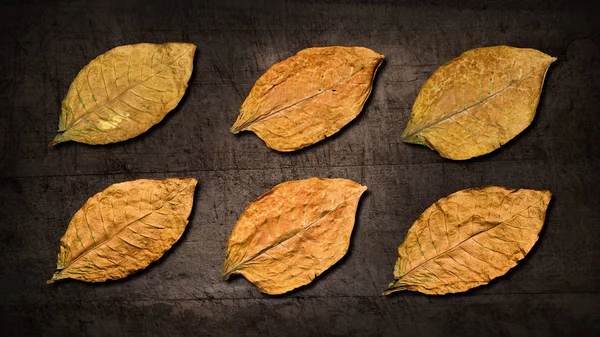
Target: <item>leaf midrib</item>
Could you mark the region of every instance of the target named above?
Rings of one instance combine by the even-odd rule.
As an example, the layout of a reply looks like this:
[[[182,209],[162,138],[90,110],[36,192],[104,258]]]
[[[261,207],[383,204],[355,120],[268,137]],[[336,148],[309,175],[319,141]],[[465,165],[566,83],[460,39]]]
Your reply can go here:
[[[128,92],[134,88],[144,83],[152,78],[157,75],[161,73],[171,65],[180,59],[196,46],[192,46],[183,53],[164,66],[163,68],[146,78],[141,81],[137,82],[123,90],[120,94],[111,99],[108,99],[105,103],[100,106],[95,107],[93,110],[88,111],[81,117],[63,130],[62,133],[66,132],[83,120],[87,120],[88,117],[93,114],[97,114],[99,111],[108,106],[116,101]],[[82,103],[82,107],[85,108]],[[126,119],[130,119],[129,117]]]
[[[315,224],[325,218],[330,214],[337,210],[342,204],[344,204],[355,196],[364,192],[364,189],[362,189],[358,192],[354,193],[350,196],[342,201],[331,210],[319,218],[305,226],[301,228],[297,231],[279,241],[272,245],[264,248],[247,259],[239,263],[233,267],[227,272],[223,274],[223,278],[226,279],[241,267],[250,261],[272,249],[295,237],[299,234],[305,231],[310,228]]]
[[[248,121],[243,123],[238,127],[232,128],[232,132],[236,133],[243,130],[252,125],[258,123],[294,106],[303,102],[314,98],[329,91],[330,89],[343,82],[349,80],[357,74],[361,72],[367,68],[363,67],[357,71],[352,74],[348,77],[339,80],[328,87],[322,89],[314,94],[308,96],[290,104],[279,109],[273,111],[264,115],[260,116],[253,120]],[[276,85],[280,85],[280,83]]]
[[[455,249],[459,248],[465,242],[475,238],[479,235],[487,232],[511,220],[521,213],[530,209],[534,205],[544,200],[543,195],[539,200],[529,205],[524,209],[516,213],[509,218],[487,229],[481,231],[476,234],[471,236],[460,242],[455,245],[447,250],[432,257],[424,261],[418,265],[414,267],[405,273],[400,277],[396,279],[395,283],[404,278],[412,272],[417,269],[426,264],[432,260],[436,259],[441,256],[446,255]]]
[[[481,104],[486,101],[498,95],[508,89],[519,84],[525,79],[534,73],[534,70],[532,70],[519,79],[513,82],[496,92],[478,101],[471,105],[460,110],[456,111],[444,116],[437,120],[428,124],[407,135],[402,137],[404,139],[408,139],[418,134],[424,130],[429,128],[442,122],[450,119],[454,116],[469,110],[474,107]]]

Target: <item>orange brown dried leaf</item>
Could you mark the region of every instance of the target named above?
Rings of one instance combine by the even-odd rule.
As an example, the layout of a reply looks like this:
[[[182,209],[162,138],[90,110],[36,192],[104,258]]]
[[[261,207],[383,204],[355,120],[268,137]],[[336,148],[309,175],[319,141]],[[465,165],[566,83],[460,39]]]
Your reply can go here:
[[[194,191],[198,180],[191,178],[169,178],[163,181],[143,179],[114,184],[90,198],[74,216],[61,240],[56,271],[48,283],[52,283],[58,280],[68,278],[89,282],[99,282],[123,278],[141,269],[145,268],[152,262],[160,258],[181,236],[185,230],[192,207]]]
[[[227,244],[223,275],[224,279],[228,279],[231,274],[240,274],[256,285],[260,291],[269,294],[281,294],[307,284],[342,258],[348,249],[359,200],[366,187],[346,179],[327,179],[311,178],[306,180],[290,181],[280,184],[251,203],[242,215],[235,226]]]
[[[359,114],[371,92],[372,86],[376,71],[383,61],[384,56],[369,49],[361,47],[346,47],[335,46],[304,49],[293,56],[272,66],[257,80],[241,108],[239,116],[230,130],[234,133],[247,130],[253,132],[265,142],[267,146],[278,151],[288,152],[297,150],[315,143],[337,132]]]

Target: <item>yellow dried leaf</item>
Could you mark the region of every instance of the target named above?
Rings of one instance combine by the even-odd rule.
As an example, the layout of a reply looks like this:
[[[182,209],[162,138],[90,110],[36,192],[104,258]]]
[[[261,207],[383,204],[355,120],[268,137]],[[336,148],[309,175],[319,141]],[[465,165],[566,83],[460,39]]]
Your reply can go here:
[[[144,43],[117,47],[97,57],[82,69],[72,83],[66,96],[62,103],[62,111],[59,122],[58,134],[51,145],[67,141],[74,141],[89,144],[104,144],[117,142],[138,136],[163,119],[168,112],[175,108],[183,96],[193,69],[193,58],[197,46],[187,43],[179,43],[153,44]]]
[[[60,243],[60,251],[58,255],[57,270],[48,283],[52,283],[61,279],[70,278],[88,282],[99,282],[123,278],[141,269],[145,268],[152,262],[160,258],[182,235],[187,225],[193,202],[193,197],[197,180],[192,178],[170,178],[162,181],[144,179],[114,184],[89,199],[73,217]]]
[[[427,294],[440,294],[463,292],[475,287],[487,284],[491,280],[504,274],[513,267],[529,252],[538,239],[538,235],[542,228],[551,193],[547,191],[520,189],[516,190],[493,186],[459,191],[441,199],[427,209],[417,220],[409,230],[404,241],[398,248],[398,258],[394,270],[395,281],[391,283],[384,294],[405,290],[417,291]]]
[[[255,84],[241,107],[239,115],[231,130],[234,134],[246,130],[254,132],[271,148],[280,151],[289,152],[311,145],[337,132],[356,117],[361,111],[365,102],[370,94],[375,74],[385,56],[364,47],[343,47],[335,46],[304,49],[288,59],[274,65],[261,76]]]
[[[443,65],[424,83],[414,104],[409,122],[401,137],[405,142],[424,145],[438,152],[442,157],[458,160],[463,160],[489,153],[503,145],[513,138],[530,125],[535,115],[547,69],[557,59],[536,50],[503,46],[497,46],[471,50]]]
[[[305,180],[291,181],[280,184],[251,203],[237,222],[226,247],[227,254],[222,275],[226,281],[231,274],[240,274],[256,285],[260,291],[269,294],[281,294],[307,284],[343,257],[348,249],[358,203],[360,198],[366,187],[346,179],[327,179],[312,178]]]

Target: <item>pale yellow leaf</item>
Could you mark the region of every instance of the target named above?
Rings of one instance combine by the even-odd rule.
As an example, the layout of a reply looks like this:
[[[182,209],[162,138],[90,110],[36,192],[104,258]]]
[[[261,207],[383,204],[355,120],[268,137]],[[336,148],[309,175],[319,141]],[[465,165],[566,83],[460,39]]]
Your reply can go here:
[[[442,157],[458,160],[463,160],[489,153],[506,143],[526,128],[533,120],[540,97],[545,76],[550,64],[557,59],[536,50],[503,46],[496,46],[471,50],[443,65],[424,83],[414,104],[409,122],[401,137],[405,142],[424,145],[438,152]]]
[[[427,294],[441,294],[463,292],[475,287],[486,284],[491,280],[504,274],[513,267],[529,252],[538,239],[538,235],[543,226],[546,212],[551,196],[550,191],[544,191],[521,189],[517,190],[491,186],[482,188],[476,188],[459,191],[441,199],[424,211],[409,230],[404,241],[398,248],[398,258],[394,270],[395,280],[383,294],[404,290],[418,291]]]
[[[168,112],[175,108],[183,96],[193,69],[193,58],[197,46],[187,43],[175,43],[155,44],[144,43],[117,47],[97,57],[82,69],[72,83],[66,96],[62,103],[62,111],[59,122],[58,134],[51,145],[67,141],[74,141],[89,144],[104,144],[117,142],[138,136],[163,119]]]

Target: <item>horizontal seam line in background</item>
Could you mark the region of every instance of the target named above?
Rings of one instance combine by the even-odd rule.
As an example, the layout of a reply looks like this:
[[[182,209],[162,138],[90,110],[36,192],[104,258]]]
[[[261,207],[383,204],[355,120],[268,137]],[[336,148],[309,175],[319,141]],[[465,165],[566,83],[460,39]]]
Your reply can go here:
[[[423,163],[382,164],[358,165],[332,165],[310,166],[297,166],[291,165],[287,167],[267,168],[236,168],[214,169],[180,170],[174,170],[158,171],[154,172],[150,171],[128,171],[118,172],[96,173],[67,174],[45,175],[17,176],[4,175],[0,176],[0,179],[17,179],[40,178],[70,177],[89,176],[104,176],[126,174],[159,174],[182,173],[207,172],[220,172],[243,171],[285,170],[289,169],[293,170],[304,169],[331,168],[358,168],[381,167],[399,167],[404,166],[427,165],[454,164],[450,162],[427,162]],[[548,160],[542,159],[529,159],[525,160],[509,160],[489,162],[490,163],[512,163],[546,162]]]
[[[85,302],[112,302],[116,301],[125,302],[157,302],[180,301],[220,301],[257,300],[263,301],[286,300],[300,300],[323,299],[348,298],[390,298],[401,297],[405,299],[408,297],[396,296],[385,296],[379,294],[375,295],[363,295],[315,296],[303,296],[283,297],[271,298],[249,297],[206,297],[204,298],[200,297],[196,298],[192,297],[156,299],[125,299],[121,298],[97,299],[86,299]],[[600,292],[592,291],[582,291],[580,292],[550,292],[528,293],[508,293],[486,294],[473,294],[463,295],[463,300],[471,298],[498,296],[530,296],[583,295],[598,295]],[[33,301],[22,300],[13,302],[9,301],[4,303],[11,305],[21,305],[25,302],[30,303],[47,303],[47,301]],[[420,298],[424,299],[431,296],[422,294],[417,297],[410,297],[415,299]],[[54,304],[64,304],[73,302],[64,301],[66,302],[51,302]]]

